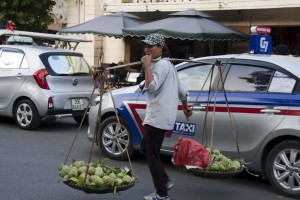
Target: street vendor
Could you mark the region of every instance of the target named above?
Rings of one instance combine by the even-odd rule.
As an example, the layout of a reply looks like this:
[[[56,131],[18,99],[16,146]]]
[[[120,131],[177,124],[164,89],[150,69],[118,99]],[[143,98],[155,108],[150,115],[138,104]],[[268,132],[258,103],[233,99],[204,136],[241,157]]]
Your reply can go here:
[[[178,99],[181,100],[184,113],[187,119],[192,115],[192,111],[187,102],[187,91],[181,83],[178,77],[177,72],[174,66],[166,57],[169,57],[168,49],[165,43],[165,39],[163,35],[156,33],[154,33],[147,36],[142,42],[144,46],[144,51],[146,55],[141,58],[142,63],[145,69],[145,85],[144,89],[147,93],[147,112],[143,124],[145,128],[146,132],[142,140],[141,149],[147,158],[150,171],[156,191],[150,195],[144,196],[144,200],[169,200],[168,192],[174,185],[170,180],[168,175],[165,170],[160,159],[160,151],[165,135],[168,131],[173,129],[177,113],[178,103]],[[157,59],[154,62],[153,59]]]

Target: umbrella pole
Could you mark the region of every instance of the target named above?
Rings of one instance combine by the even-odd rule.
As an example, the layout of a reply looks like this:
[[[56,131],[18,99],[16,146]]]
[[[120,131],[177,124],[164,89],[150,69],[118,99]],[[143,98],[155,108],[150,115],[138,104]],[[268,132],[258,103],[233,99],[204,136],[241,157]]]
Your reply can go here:
[[[208,40],[209,50],[210,55],[213,55],[214,53],[214,41],[210,40],[209,42]]]
[[[99,64],[98,62],[99,65],[97,66],[101,66],[103,62],[104,56],[103,50],[103,46],[101,44],[101,47],[99,55]]]

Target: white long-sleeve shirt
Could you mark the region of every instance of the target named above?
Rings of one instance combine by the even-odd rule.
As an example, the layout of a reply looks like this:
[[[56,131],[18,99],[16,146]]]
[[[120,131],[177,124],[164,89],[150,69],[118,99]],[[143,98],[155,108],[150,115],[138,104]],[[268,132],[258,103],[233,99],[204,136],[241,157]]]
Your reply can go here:
[[[153,79],[149,86],[145,89],[147,92],[147,110],[145,118],[143,124],[148,124],[154,127],[161,129],[168,130],[172,130],[177,116],[178,100],[182,101],[187,99],[187,92],[181,83],[178,77],[177,72],[173,64],[169,60],[161,58],[159,61],[153,62],[151,66]]]

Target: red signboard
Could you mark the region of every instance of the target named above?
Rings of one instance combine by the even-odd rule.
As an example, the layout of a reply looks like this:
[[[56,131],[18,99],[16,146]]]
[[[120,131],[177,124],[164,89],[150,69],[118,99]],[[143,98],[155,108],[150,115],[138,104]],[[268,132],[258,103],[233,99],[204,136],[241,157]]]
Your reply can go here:
[[[269,34],[271,33],[271,29],[270,27],[258,26],[253,26],[251,27],[251,31],[252,33],[265,34]]]

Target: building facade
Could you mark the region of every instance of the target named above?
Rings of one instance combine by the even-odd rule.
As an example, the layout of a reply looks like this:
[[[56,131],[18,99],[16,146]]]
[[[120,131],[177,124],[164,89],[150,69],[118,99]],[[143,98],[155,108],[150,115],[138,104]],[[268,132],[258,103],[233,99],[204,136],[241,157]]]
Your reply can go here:
[[[214,20],[241,31],[250,34],[250,26],[268,26],[272,28],[272,35],[274,45],[282,43],[286,44],[291,48],[292,52],[300,46],[300,0],[267,0],[269,1],[261,0],[56,0],[59,4],[57,13],[61,13],[56,15],[61,20],[58,27],[61,28],[73,26],[87,21],[99,16],[121,11],[127,12],[140,17],[146,22],[152,21],[168,17],[168,14],[191,8],[205,12],[213,17]],[[79,44],[78,48],[86,57],[89,63],[96,66],[102,64],[116,63],[121,60],[127,62],[137,61],[140,57],[142,53],[137,44],[139,39],[135,38],[127,38],[119,39],[92,35],[90,34],[81,34],[77,36],[83,39],[93,40],[92,43]],[[170,40],[170,43],[173,48],[174,57],[195,57],[207,55],[211,50],[209,46],[203,42]],[[233,53],[239,53],[246,52],[248,47],[245,42],[221,42],[215,45],[213,50],[214,54]]]

